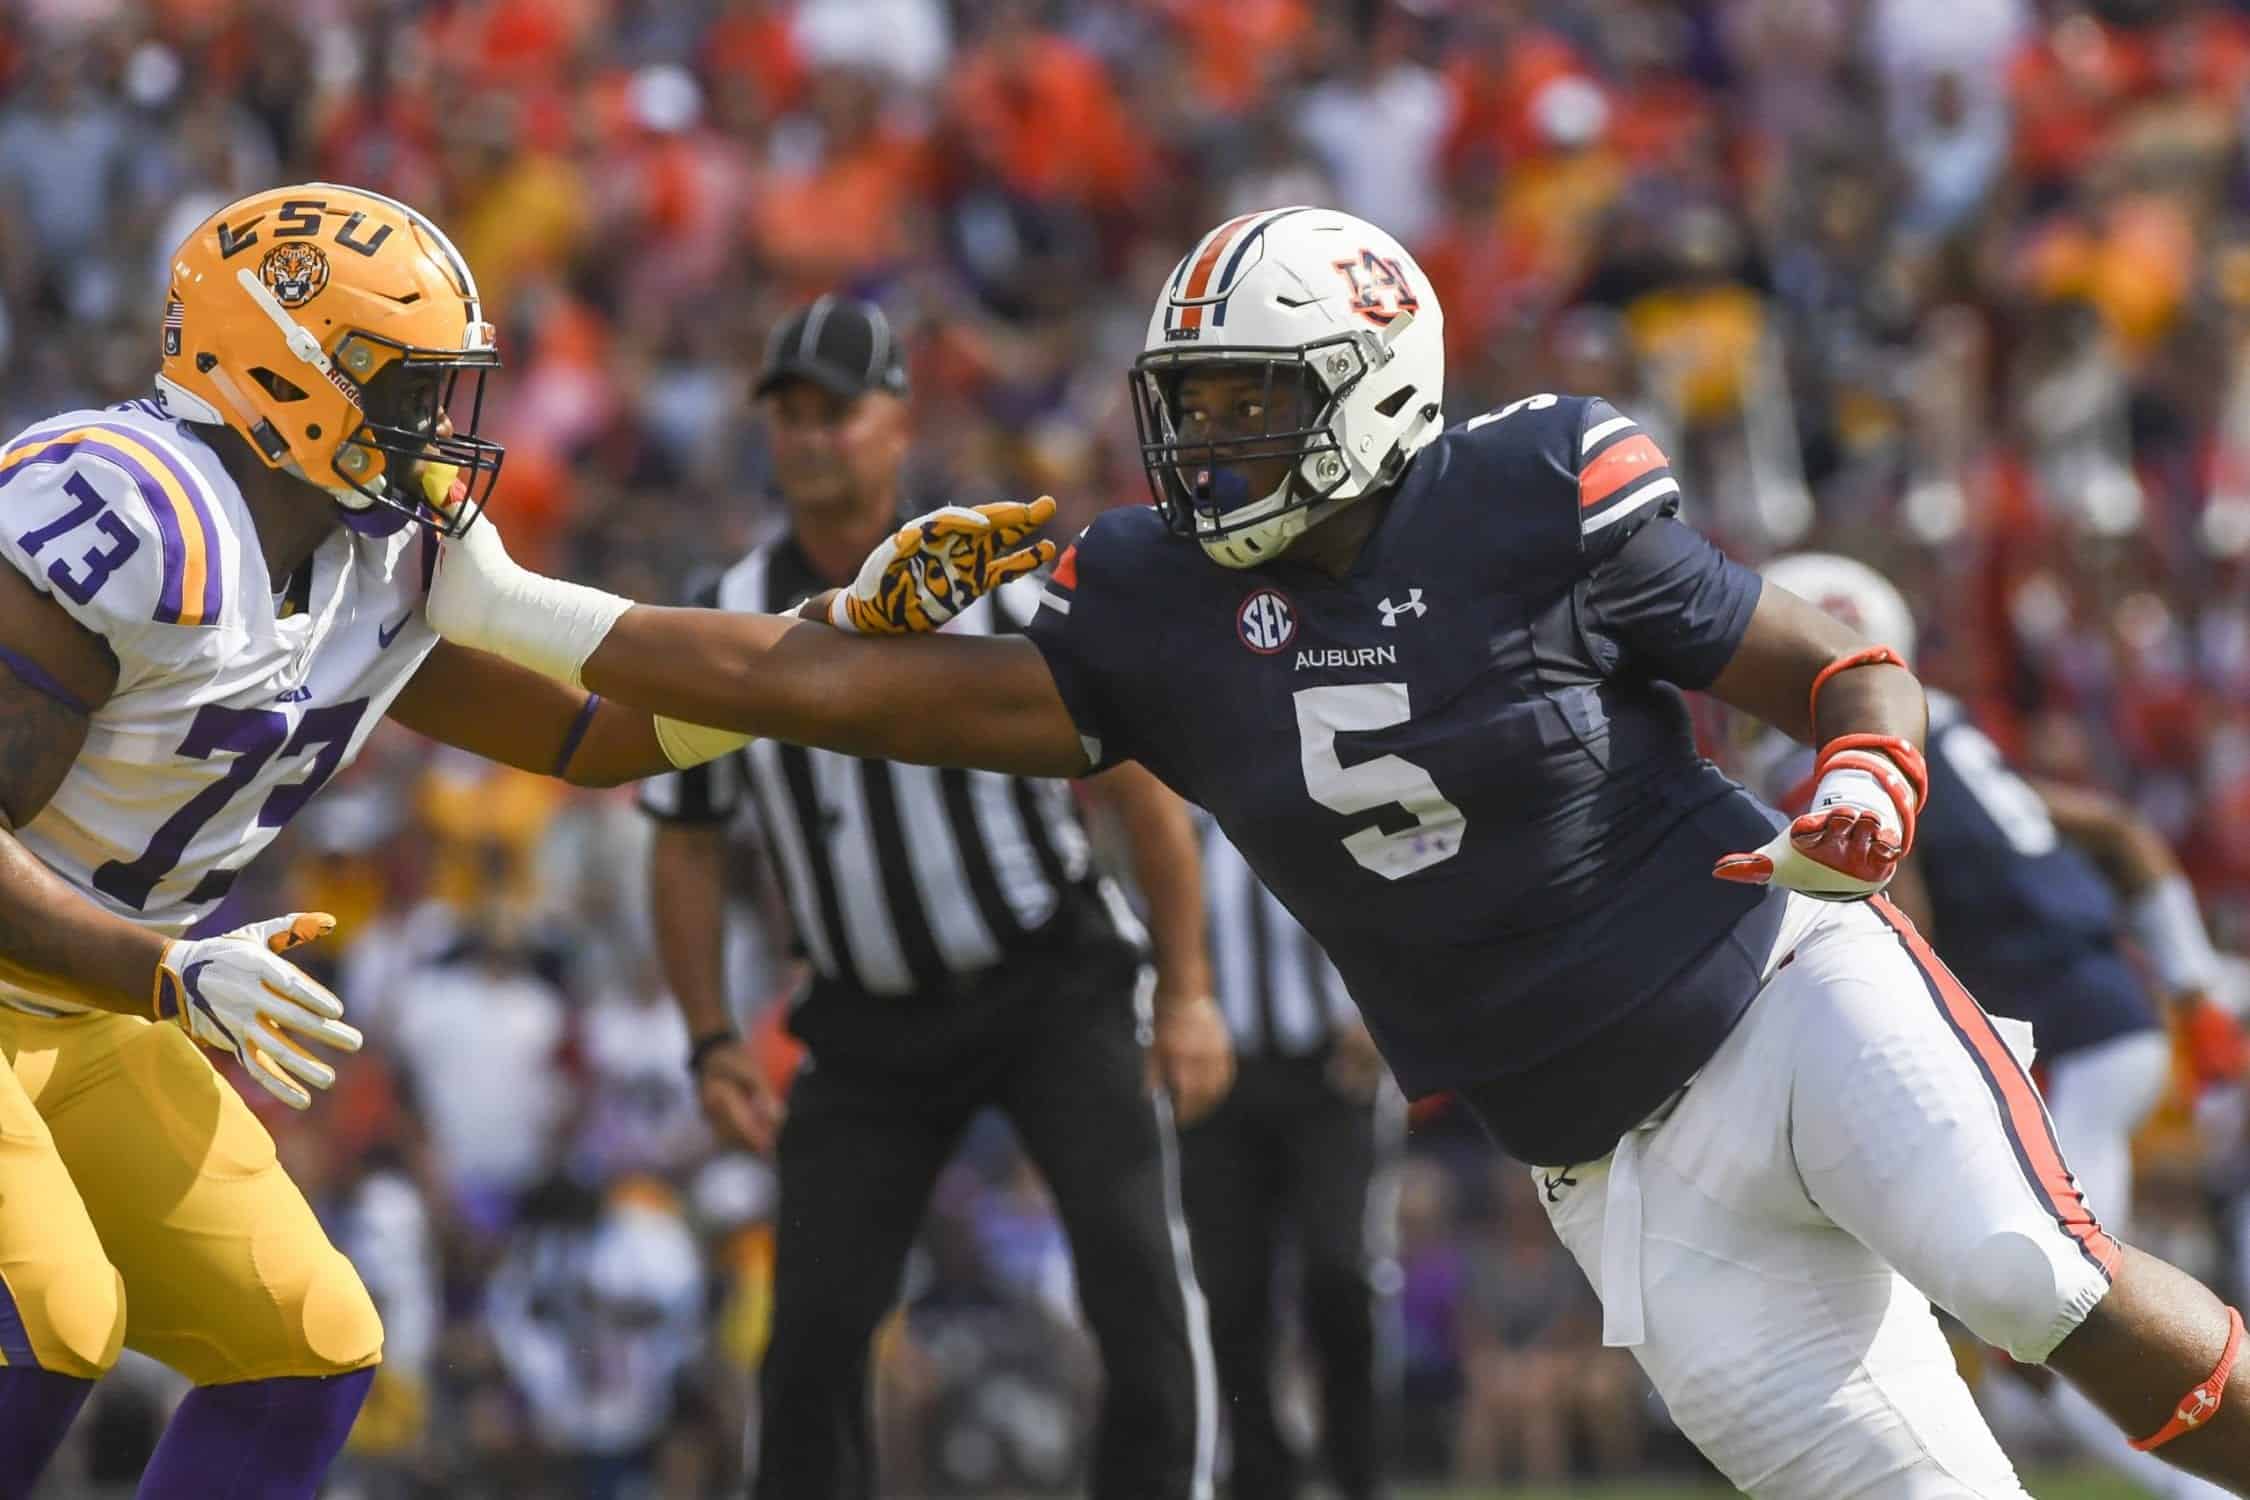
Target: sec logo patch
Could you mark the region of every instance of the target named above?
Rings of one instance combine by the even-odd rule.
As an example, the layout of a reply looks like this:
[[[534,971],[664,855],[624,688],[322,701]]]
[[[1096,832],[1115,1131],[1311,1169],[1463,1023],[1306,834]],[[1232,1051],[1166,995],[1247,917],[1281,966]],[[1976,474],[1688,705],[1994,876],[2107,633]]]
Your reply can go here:
[[[1275,654],[1287,648],[1295,638],[1297,627],[1294,607],[1284,595],[1274,588],[1260,588],[1246,597],[1237,612],[1238,633],[1246,647],[1259,654]]]

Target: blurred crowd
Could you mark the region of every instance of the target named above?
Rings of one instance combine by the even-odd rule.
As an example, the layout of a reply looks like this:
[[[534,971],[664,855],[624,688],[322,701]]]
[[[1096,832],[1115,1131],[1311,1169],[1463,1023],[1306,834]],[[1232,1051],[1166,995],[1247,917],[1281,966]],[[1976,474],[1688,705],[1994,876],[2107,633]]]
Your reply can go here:
[[[805,297],[839,288],[881,300],[912,344],[918,501],[1058,495],[1068,520],[1145,497],[1123,383],[1159,279],[1205,227],[1248,207],[1325,201],[1385,224],[1415,251],[1445,306],[1455,418],[1540,389],[1602,392],[1666,438],[1696,521],[1750,560],[1810,544],[1858,554],[1898,577],[1922,615],[1925,676],[1965,697],[2005,747],[2037,771],[2121,790],[2177,844],[2224,945],[2250,944],[2250,313],[2250,4],[2197,0],[246,0],[10,0],[0,7],[0,428],[147,390],[169,248],[238,193],[298,178],[340,180],[410,200],[446,226],[476,270],[507,361],[486,418],[510,451],[495,508],[519,557],[643,597],[665,597],[773,523],[749,381],[769,325]],[[736,1472],[762,1329],[772,1181],[758,1161],[712,1148],[680,1067],[687,1046],[647,950],[641,822],[628,801],[490,770],[385,730],[229,908],[328,908],[345,920],[328,966],[372,1044],[315,1112],[278,1130],[284,1154],[383,1303],[389,1362],[352,1447],[350,1494],[706,1495]],[[1401,1179],[1397,1311],[1402,1463],[1425,1472],[1547,1473],[1679,1459],[1628,1362],[1594,1349],[1588,1295],[1509,1172],[1443,1109],[1425,1115]],[[1076,1468],[1093,1373],[1054,1216],[1001,1128],[949,1174],[877,1367],[884,1463],[903,1493],[1062,1489]],[[2230,1242],[2184,1100],[2154,1142],[2147,1222],[2176,1260],[2213,1270]],[[128,1478],[167,1388],[143,1367],[109,1384],[74,1455],[80,1486]],[[751,851],[745,851],[737,991],[789,1066],[771,1019],[793,977]]]

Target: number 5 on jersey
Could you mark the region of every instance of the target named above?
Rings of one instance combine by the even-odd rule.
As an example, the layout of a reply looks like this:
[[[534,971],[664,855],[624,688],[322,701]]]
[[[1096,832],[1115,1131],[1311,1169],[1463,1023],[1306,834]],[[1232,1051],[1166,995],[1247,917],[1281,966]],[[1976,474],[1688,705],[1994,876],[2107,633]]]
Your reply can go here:
[[[1407,722],[1412,717],[1407,684],[1386,682],[1315,687],[1293,693],[1306,787],[1313,800],[1338,813],[1357,816],[1383,807],[1398,806],[1414,819],[1414,826],[1394,831],[1368,826],[1340,841],[1361,866],[1391,881],[1450,859],[1460,851],[1466,823],[1458,807],[1443,796],[1426,770],[1399,756],[1387,753],[1348,767],[1341,762],[1335,743],[1337,734],[1378,730]]]

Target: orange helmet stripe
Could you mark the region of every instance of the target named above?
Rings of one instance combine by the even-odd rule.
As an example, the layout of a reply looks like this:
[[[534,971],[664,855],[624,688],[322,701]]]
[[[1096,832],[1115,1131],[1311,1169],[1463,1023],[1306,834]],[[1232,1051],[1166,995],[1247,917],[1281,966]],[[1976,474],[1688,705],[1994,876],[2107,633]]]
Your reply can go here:
[[[23,467],[67,462],[78,455],[102,459],[133,482],[154,522],[163,546],[162,578],[156,614],[158,621],[196,627],[211,622],[221,610],[222,591],[215,563],[218,551],[215,523],[200,494],[200,482],[180,461],[157,451],[120,426],[88,425],[56,433],[33,435],[0,455],[0,483]]]
[[[1205,243],[1204,249],[1194,262],[1186,284],[1180,294],[1182,301],[1205,297],[1212,273],[1231,238],[1237,231],[1261,215],[1254,212],[1243,214],[1219,227]],[[1198,303],[1182,309],[1180,327],[1189,329],[1200,328],[1204,308]]]

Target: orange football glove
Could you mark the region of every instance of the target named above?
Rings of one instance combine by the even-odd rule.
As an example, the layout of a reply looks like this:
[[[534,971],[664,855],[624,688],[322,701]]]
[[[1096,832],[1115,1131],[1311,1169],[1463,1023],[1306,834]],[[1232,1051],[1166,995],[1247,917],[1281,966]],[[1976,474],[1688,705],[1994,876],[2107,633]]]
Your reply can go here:
[[[2239,1081],[2250,1071],[2250,1041],[2238,1019],[2206,996],[2196,995],[2181,1002],[2179,1024],[2187,1066],[2198,1088]]]
[[[1888,736],[1846,734],[1823,748],[1817,768],[1813,808],[1758,850],[1724,856],[1712,871],[1718,879],[1754,884],[1776,884],[1823,900],[1864,900],[1886,888],[1912,842],[1918,808],[1926,796],[1927,776],[1922,754],[1909,742]]]

